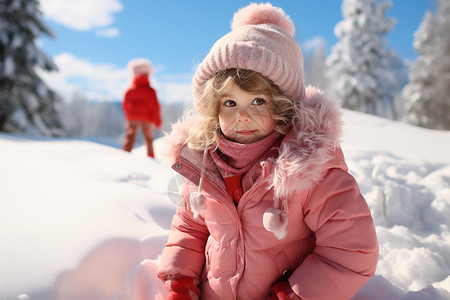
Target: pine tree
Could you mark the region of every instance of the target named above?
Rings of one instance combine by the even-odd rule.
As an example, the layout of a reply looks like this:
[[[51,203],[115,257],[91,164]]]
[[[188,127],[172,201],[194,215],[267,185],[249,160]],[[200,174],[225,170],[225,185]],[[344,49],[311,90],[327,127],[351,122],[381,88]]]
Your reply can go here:
[[[121,111],[121,106],[117,105],[113,102],[107,100],[95,103],[92,108],[92,118],[91,125],[93,129],[91,135],[97,136],[116,137],[120,136],[124,131],[124,117]]]
[[[450,130],[450,117],[449,117],[450,105],[450,0],[440,0],[437,15],[435,17],[429,10],[425,15],[423,20],[418,29],[414,35],[414,48],[420,54],[413,64],[409,76],[409,82],[404,88],[402,92],[402,96],[404,104],[404,120],[409,123],[423,127],[444,130]]]
[[[305,77],[305,84],[314,86],[326,91],[327,86],[326,73],[326,67],[325,63],[326,57],[326,46],[325,42],[321,42],[317,47],[311,55],[308,63],[305,63],[304,69]]]
[[[57,71],[56,65],[43,53],[35,46],[35,41],[42,33],[53,37],[53,33],[42,23],[38,0],[0,0],[0,131],[28,133],[38,135],[57,136],[62,134],[62,127],[59,115],[59,111],[61,103],[59,96],[51,90],[47,86],[36,73],[36,67],[48,71]]]
[[[436,64],[433,52],[433,45],[436,38],[435,29],[436,23],[431,12],[428,10],[418,30],[415,32],[414,47],[417,52],[421,54],[412,64],[409,76],[409,83],[403,88],[402,95],[404,106],[404,120],[409,123],[420,126],[427,127],[431,127],[431,122],[429,116],[431,109],[429,100],[435,97],[434,81],[436,81],[437,73],[435,68]]]
[[[115,138],[124,133],[124,116],[121,110],[120,103],[110,101],[94,102],[89,102],[86,96],[80,92],[75,92],[72,97],[71,101],[66,102],[62,110],[64,131],[67,137],[111,137]]]
[[[450,109],[450,34],[450,0],[439,0],[438,23],[439,31],[437,37],[437,61],[439,61],[437,66],[438,80],[436,83],[437,93],[437,103],[435,111],[435,124],[434,128],[446,130],[450,130],[450,117],[449,115]]]
[[[71,137],[84,137],[89,135],[88,131],[91,124],[90,112],[92,111],[91,107],[86,97],[83,93],[76,91],[72,96],[71,100],[66,102],[63,106],[61,114],[62,116],[64,131],[66,136]]]
[[[393,50],[388,50],[386,41],[383,36],[391,30],[396,23],[395,19],[387,18],[385,14],[392,4],[390,1],[380,2],[373,0],[344,0],[342,6],[344,19],[335,26],[335,34],[340,41],[333,47],[332,52],[327,59],[329,92],[339,100],[344,108],[387,117],[395,118],[396,114],[394,102],[395,94],[400,91],[401,87],[395,75],[397,71],[391,67],[391,62],[396,56]]]

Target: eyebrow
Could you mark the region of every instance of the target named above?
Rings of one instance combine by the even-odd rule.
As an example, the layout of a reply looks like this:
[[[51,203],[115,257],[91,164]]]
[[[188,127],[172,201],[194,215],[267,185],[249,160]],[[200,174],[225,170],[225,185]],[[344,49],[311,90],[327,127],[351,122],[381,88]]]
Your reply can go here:
[[[253,94],[255,98],[256,97],[260,97],[269,98],[269,99],[271,98],[270,95],[263,93],[257,92],[259,93]],[[219,98],[221,99],[227,97],[231,97],[232,95],[228,93],[224,93],[226,94],[222,94]]]

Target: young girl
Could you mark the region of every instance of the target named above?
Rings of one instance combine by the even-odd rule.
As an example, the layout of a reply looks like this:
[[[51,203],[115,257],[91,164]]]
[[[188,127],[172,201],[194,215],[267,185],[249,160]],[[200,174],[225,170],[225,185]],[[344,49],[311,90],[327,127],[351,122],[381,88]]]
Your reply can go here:
[[[150,86],[149,77],[151,74],[152,68],[149,60],[140,58],[129,61],[128,68],[133,74],[133,80],[130,86],[126,91],[122,105],[126,120],[125,125],[125,135],[122,149],[128,152],[132,151],[137,132],[140,128],[147,147],[147,156],[154,158],[153,143],[153,127],[160,128],[161,124],[160,107],[155,90]]]
[[[173,168],[187,179],[172,225],[168,242],[163,251],[159,269],[159,277],[164,280],[170,293],[168,299],[290,299],[327,300],[350,299],[374,273],[378,257],[378,246],[373,221],[368,207],[354,179],[348,172],[339,143],[341,128],[340,112],[335,104],[314,88],[303,88],[303,63],[300,47],[293,37],[295,30],[291,20],[283,11],[268,4],[252,4],[235,13],[231,32],[217,41],[206,58],[199,66],[193,79],[194,105],[198,115],[175,125],[169,138]]]

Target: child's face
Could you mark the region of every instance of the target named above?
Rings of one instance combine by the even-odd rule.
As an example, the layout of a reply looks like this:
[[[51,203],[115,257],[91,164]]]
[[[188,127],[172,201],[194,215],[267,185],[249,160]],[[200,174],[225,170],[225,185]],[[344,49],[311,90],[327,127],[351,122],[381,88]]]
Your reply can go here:
[[[255,94],[244,91],[235,84],[233,84],[229,92],[220,98],[219,121],[220,127],[224,135],[230,140],[243,144],[253,143],[262,139],[274,131],[275,123],[270,108],[269,97],[264,94]]]

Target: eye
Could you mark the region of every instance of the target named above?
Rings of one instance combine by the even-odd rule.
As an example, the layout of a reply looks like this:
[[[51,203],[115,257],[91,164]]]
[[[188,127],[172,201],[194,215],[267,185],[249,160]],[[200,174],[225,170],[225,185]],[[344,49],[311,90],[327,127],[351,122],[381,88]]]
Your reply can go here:
[[[262,98],[255,98],[252,102],[253,105],[262,105],[266,103],[266,100]]]
[[[227,107],[232,107],[236,106],[236,102],[232,100],[227,100],[222,104]]]

